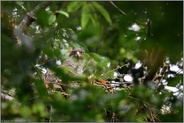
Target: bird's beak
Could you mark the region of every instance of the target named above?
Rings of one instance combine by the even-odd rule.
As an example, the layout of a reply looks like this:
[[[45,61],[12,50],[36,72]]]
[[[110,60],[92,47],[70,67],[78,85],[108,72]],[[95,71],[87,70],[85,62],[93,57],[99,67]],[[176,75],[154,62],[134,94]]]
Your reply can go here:
[[[79,51],[76,52],[77,56],[78,57],[82,56],[81,55]]]

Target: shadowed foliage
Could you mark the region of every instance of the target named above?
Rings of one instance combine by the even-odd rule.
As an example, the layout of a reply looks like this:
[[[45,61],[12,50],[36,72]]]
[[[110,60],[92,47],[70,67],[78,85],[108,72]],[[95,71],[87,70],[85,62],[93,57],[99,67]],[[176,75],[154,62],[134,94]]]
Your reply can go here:
[[[1,1],[1,8],[1,109],[1,121],[25,121],[38,122],[42,121],[59,122],[65,121],[80,122],[166,122],[174,121],[182,122],[183,118],[183,46],[183,2],[169,1],[154,2],[104,1],[84,1],[80,2],[76,1],[39,2],[35,1]]]

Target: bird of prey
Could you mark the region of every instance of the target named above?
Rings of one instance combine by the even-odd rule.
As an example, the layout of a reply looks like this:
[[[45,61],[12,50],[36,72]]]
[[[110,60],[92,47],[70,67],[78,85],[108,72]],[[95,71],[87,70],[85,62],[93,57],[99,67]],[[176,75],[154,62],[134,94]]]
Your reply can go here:
[[[83,69],[85,62],[85,61],[82,56],[83,56],[85,52],[84,51],[84,50],[77,48],[78,49],[74,49],[70,52],[69,57],[69,59],[63,63],[64,64],[58,67],[69,67],[73,70],[74,74],[81,75],[83,73],[84,67]]]
[[[84,67],[85,61],[82,57],[84,54],[85,53],[84,50],[77,48],[78,49],[74,49],[70,52],[69,57],[64,63],[57,67],[60,68],[67,68],[68,72],[66,72],[70,75],[75,75],[79,76],[82,75],[83,71],[84,71]],[[55,75],[53,71],[49,70],[47,70],[47,72],[43,75],[43,79],[47,88],[50,88],[52,90],[61,89],[61,91],[66,93],[66,87],[63,86],[67,86],[69,85],[64,85],[64,84],[61,79],[60,79]],[[71,83],[76,85],[76,83],[72,83],[74,82]]]

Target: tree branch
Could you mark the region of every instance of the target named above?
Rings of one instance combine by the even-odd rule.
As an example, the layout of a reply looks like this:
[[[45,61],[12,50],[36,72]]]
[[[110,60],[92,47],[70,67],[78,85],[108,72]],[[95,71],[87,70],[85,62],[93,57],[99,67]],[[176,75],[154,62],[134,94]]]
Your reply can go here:
[[[15,37],[17,41],[16,41],[19,46],[23,44],[24,45],[25,45],[29,52],[32,52],[33,50],[33,41],[32,43],[31,38],[24,33],[25,31],[32,23],[33,22],[36,20],[36,16],[35,18],[36,13],[40,11],[40,10],[45,8],[52,3],[50,2],[46,1],[48,2],[42,2],[35,7],[32,11],[26,14],[24,18],[19,25],[14,27],[13,31],[14,37]]]
[[[30,12],[26,14],[26,15],[19,25],[18,24],[18,28],[22,30],[23,33],[31,24],[33,22],[36,20],[36,16],[35,18],[36,13],[40,11],[40,10],[45,8],[52,3],[48,1],[44,2],[42,2],[38,5],[34,8],[36,9],[34,9]]]

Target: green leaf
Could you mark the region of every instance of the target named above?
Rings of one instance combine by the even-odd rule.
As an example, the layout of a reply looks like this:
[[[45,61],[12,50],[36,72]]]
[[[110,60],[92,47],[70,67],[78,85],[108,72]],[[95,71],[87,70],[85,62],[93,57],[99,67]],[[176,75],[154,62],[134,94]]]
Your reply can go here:
[[[97,73],[105,72],[109,69],[108,65],[110,62],[108,58],[98,55],[100,54],[93,53],[89,53],[90,57],[93,58],[96,63],[96,65],[92,67],[96,67],[94,68],[99,72]]]
[[[25,3],[24,2],[16,1],[16,5],[17,3],[20,7],[21,6]]]
[[[42,117],[46,117],[47,116],[47,112],[45,112],[45,108],[44,104],[37,103],[32,106],[32,111],[33,113],[41,116]]]
[[[83,30],[85,28],[88,23],[90,18],[90,14],[88,13],[89,9],[87,5],[88,4],[84,4],[82,10],[82,14],[81,23]]]
[[[179,75],[177,75],[177,76],[173,78],[169,78],[167,79],[168,83],[168,86],[176,86],[181,80],[182,82],[183,75],[181,74]]]
[[[56,15],[51,14],[48,18],[48,23],[49,25],[53,24],[56,20]]]
[[[36,15],[37,20],[36,21],[41,27],[45,27],[48,26],[48,19],[49,13],[43,10],[41,11],[39,11]]]
[[[22,107],[21,112],[20,112],[23,117],[27,117],[31,115],[32,111],[31,113],[31,108],[27,106],[23,106],[25,107]]]
[[[110,72],[109,70],[106,74],[105,72],[105,77],[109,79],[114,79],[114,71],[112,69]]]
[[[74,81],[84,81],[88,80],[84,77],[74,76],[76,75],[72,74],[73,70],[69,67],[67,65],[66,67],[60,68],[53,68],[55,67],[49,68],[52,70],[54,70],[52,71],[56,74],[55,75],[61,79],[62,79],[63,82]],[[71,74],[68,74],[69,70],[71,73]]]
[[[105,10],[103,6],[102,6],[96,2],[92,2],[93,6],[100,12],[109,23],[112,23],[109,13]]]
[[[97,14],[93,14],[93,16],[90,16],[90,18],[94,26],[97,26],[98,24],[97,18],[98,20]],[[95,11],[95,9],[92,4],[89,4],[89,7],[91,11]]]
[[[55,12],[63,15],[67,17],[68,18],[69,18],[69,14],[67,12],[60,10]]]
[[[43,82],[44,81],[38,80],[35,79],[35,85],[38,92],[38,94],[41,98],[47,96],[48,94],[47,90]]]
[[[82,6],[83,2],[71,2],[67,7],[67,12],[71,12],[69,13],[76,11]]]

